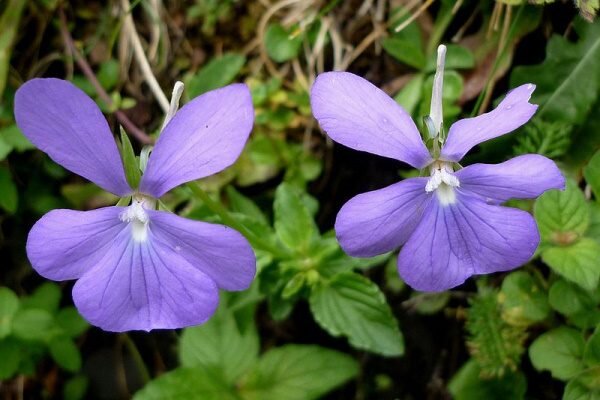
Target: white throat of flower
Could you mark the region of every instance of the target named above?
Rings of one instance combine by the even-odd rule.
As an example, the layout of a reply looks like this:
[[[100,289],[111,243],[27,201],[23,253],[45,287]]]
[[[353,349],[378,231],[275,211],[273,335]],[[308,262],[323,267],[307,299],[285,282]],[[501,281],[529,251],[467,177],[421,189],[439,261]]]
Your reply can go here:
[[[455,188],[460,186],[460,183],[458,179],[453,173],[454,172],[451,163],[440,161],[435,161],[430,167],[430,171],[431,175],[425,187],[425,191],[428,193],[435,192],[441,205],[448,205],[456,203],[456,197]]]
[[[133,195],[132,202],[119,216],[120,220],[124,222],[129,223],[133,240],[137,242],[146,242],[148,235],[148,225],[150,221],[149,214],[145,211],[148,209],[154,209],[156,204],[156,200],[142,195]]]

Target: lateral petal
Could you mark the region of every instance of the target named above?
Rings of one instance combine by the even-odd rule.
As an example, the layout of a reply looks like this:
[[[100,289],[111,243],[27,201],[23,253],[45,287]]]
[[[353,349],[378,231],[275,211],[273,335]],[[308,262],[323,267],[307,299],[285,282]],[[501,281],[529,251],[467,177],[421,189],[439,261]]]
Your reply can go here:
[[[120,332],[132,330],[173,329],[202,324],[215,312],[218,302],[218,290],[213,280],[196,268],[192,267],[184,258],[168,246],[151,237],[145,242],[136,242],[131,239],[131,233],[127,230],[120,233],[115,239],[115,244],[97,264],[95,268],[82,276],[76,283],[73,289],[73,299],[80,313],[91,323],[107,331]]]
[[[28,257],[34,269],[41,275],[49,279],[60,281],[80,278],[85,273],[93,268],[107,250],[111,248],[116,236],[127,227],[118,217],[123,207],[106,207],[90,211],[77,211],[62,209],[53,210],[43,216],[30,230],[26,247]]]
[[[358,257],[370,257],[394,250],[406,242],[420,220],[424,205],[429,196],[425,190],[427,178],[411,178],[381,189],[357,195],[351,199],[342,207],[337,216],[335,226],[336,235],[343,250],[350,255]]]
[[[175,186],[214,174],[232,165],[241,153],[252,129],[254,117],[254,112],[250,91],[245,84],[233,84],[222,88],[208,92],[194,99],[179,110],[162,132],[148,161],[147,167],[140,184],[140,190],[155,197],[159,197]]]
[[[434,195],[419,224],[401,251],[398,260],[398,272],[408,285],[420,291],[437,292],[447,290],[461,284],[472,275],[510,270],[520,266],[529,260],[534,253],[540,239],[536,224],[532,216],[522,210],[487,204],[481,199],[458,192],[456,203],[441,205]]]
[[[95,183],[102,188],[116,195],[123,196],[131,192],[125,176],[123,164],[115,141],[104,116],[93,100],[70,82],[52,78],[37,78],[24,83],[16,92],[14,111],[17,124],[27,138],[53,160],[67,169]]]
[[[418,130],[408,113],[390,97],[368,81],[354,74],[345,72],[328,72],[319,75],[311,89],[311,106],[314,115],[325,132],[335,141],[351,148],[403,161],[417,168],[423,168],[432,160],[422,140]]]
[[[492,111],[473,118],[468,118],[457,121],[450,127],[447,138],[440,155],[443,160],[456,162],[460,161],[469,150],[478,144],[491,139],[511,132],[526,123],[534,114],[538,106],[528,102],[535,88],[534,84],[526,84],[518,87],[509,92],[499,105]]]
[[[500,164],[473,164],[454,173],[460,182],[461,190],[479,194],[490,203],[501,203],[512,198],[524,199],[537,197],[547,190],[554,189],[565,189],[565,178],[553,161],[543,156],[535,154],[529,154],[516,157]]]
[[[256,259],[253,249],[245,238],[237,231],[224,225],[214,224],[186,219],[170,213],[158,211],[148,211],[150,216],[152,237],[162,243],[172,251],[176,252],[192,266],[208,276],[222,289],[235,291],[247,289],[254,279],[256,272]]]

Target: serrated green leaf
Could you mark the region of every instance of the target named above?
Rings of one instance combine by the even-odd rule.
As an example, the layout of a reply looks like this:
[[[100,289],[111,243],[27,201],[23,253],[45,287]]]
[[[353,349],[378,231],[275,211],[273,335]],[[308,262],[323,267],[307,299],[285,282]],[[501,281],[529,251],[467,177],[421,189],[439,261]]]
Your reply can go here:
[[[583,290],[578,286],[565,280],[561,279],[554,282],[550,288],[549,293],[549,304],[558,312],[568,317],[569,321],[578,327],[585,328],[593,327],[600,322],[600,311],[596,306],[598,299],[595,299],[591,292]]]
[[[301,192],[295,187],[287,183],[283,183],[278,186],[275,194],[274,209],[274,224],[277,235],[281,241],[288,247],[302,253],[306,253],[313,238],[318,235],[318,230],[312,217],[302,198]]]
[[[550,158],[557,158],[563,156],[568,151],[571,144],[571,137],[572,125],[564,122],[546,122],[537,118],[523,126],[523,132],[515,136],[516,143],[513,148],[514,154],[519,155],[535,153],[543,155]]]
[[[551,268],[566,279],[577,284],[587,290],[593,290],[597,287],[600,276],[600,244],[593,240],[588,238],[583,238],[574,244],[564,247],[552,247],[548,248],[542,252],[542,260]]]
[[[532,103],[541,104],[535,116],[550,121],[562,121],[574,124],[582,123],[585,118],[592,110],[592,106],[600,94],[600,24],[590,24],[580,19],[576,19],[573,25],[579,37],[577,42],[573,43],[561,35],[556,34],[549,39],[546,49],[546,60],[540,65],[516,67],[511,76],[510,86],[514,87],[529,82],[534,82],[538,86],[532,97]]]
[[[74,307],[67,307],[60,310],[59,311],[56,316],[55,319],[57,325],[67,337],[76,337],[86,331],[89,327],[88,323],[79,313]]]
[[[600,326],[597,326],[593,334],[589,337],[585,346],[583,357],[584,362],[589,366],[600,366]]]
[[[19,300],[15,293],[8,288],[0,287],[0,339],[2,339],[10,334],[11,330],[12,319],[14,315],[17,311],[19,307]]]
[[[346,336],[354,347],[367,350],[387,356],[398,356],[403,354],[404,350],[403,337],[398,326],[398,322],[392,313],[383,293],[372,281],[360,275],[350,272],[346,272],[334,276],[327,282],[314,288],[311,292],[309,298],[310,307],[316,321],[333,336]]]
[[[530,274],[524,271],[517,271],[508,275],[503,281],[500,293],[502,309],[502,317],[510,324],[519,326],[523,325],[525,326],[542,321],[547,318],[550,312],[550,308],[545,291],[536,282]]]
[[[12,329],[13,335],[18,338],[25,340],[44,340],[51,336],[51,330],[53,323],[52,315],[48,311],[41,309],[22,309],[17,312],[13,318]]]
[[[251,326],[245,332],[241,332],[232,314],[227,309],[223,303],[216,314],[204,325],[185,329],[181,337],[179,352],[181,362],[183,367],[192,367],[217,368],[223,372],[223,377],[226,382],[232,383],[251,368],[258,358],[259,342],[255,327]]]
[[[188,97],[193,98],[206,92],[222,87],[231,83],[239,73],[247,60],[244,55],[232,53],[227,53],[220,57],[212,59],[193,76],[187,83],[187,91]]]
[[[50,282],[45,282],[38,287],[37,287],[31,295],[21,300],[22,308],[35,309],[39,309],[44,310],[51,314],[55,313],[58,309],[60,301],[62,295],[60,287],[56,283]]]
[[[564,191],[556,190],[547,191],[538,198],[534,206],[534,215],[538,225],[543,242],[561,245],[567,245],[576,242],[578,238],[584,235],[589,225],[590,219],[590,213],[584,195],[575,182],[571,180],[567,180],[566,188]]]
[[[10,214],[12,214],[16,211],[18,203],[18,193],[17,188],[15,184],[12,179],[10,171],[6,166],[0,164],[0,207]]]
[[[17,341],[11,338],[0,340],[0,361],[0,380],[10,379],[18,370],[21,359],[22,349]]]
[[[290,30],[287,30],[279,24],[275,23],[270,23],[267,28],[264,39],[264,44],[267,52],[270,58],[277,62],[283,62],[288,61],[296,57],[300,50],[302,42],[302,35],[296,34]]]
[[[584,176],[587,182],[591,187],[594,193],[596,200],[600,202],[600,151],[597,151],[591,159],[588,164],[584,169]]]
[[[529,357],[534,367],[538,370],[548,370],[556,379],[563,380],[567,380],[575,376],[584,369],[582,358],[585,344],[581,333],[573,329],[565,327],[559,327],[543,334],[534,341],[529,349]]]
[[[520,372],[510,372],[506,374],[501,378],[482,379],[481,376],[482,371],[475,360],[469,359],[452,378],[448,386],[448,389],[452,395],[454,400],[505,400],[509,399],[514,400],[521,400],[525,398],[527,386],[527,382],[524,375]]]
[[[56,363],[67,371],[74,372],[78,371],[81,367],[81,356],[79,350],[71,338],[60,336],[52,339],[49,343],[49,350],[52,357]]]
[[[190,367],[180,367],[170,372],[166,373],[151,381],[143,388],[134,394],[133,400],[178,400],[182,399],[215,400],[240,400],[234,391],[233,387],[228,384],[224,379],[220,370],[216,368]]]
[[[127,180],[131,188],[137,188],[139,184],[141,176],[141,172],[139,166],[139,164],[134,151],[131,143],[127,134],[123,128],[121,128],[120,133],[120,137],[121,141],[120,150],[121,155]]]
[[[262,358],[242,385],[240,391],[244,400],[308,400],[317,399],[356,376],[358,372],[358,363],[348,355],[316,346],[300,345],[287,345],[282,347],[273,349],[264,354]]]

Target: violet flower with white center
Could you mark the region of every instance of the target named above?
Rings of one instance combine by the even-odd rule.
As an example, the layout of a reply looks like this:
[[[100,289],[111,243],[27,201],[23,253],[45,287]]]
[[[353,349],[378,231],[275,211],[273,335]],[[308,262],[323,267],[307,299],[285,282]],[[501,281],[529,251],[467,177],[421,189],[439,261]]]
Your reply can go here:
[[[385,93],[361,77],[345,72],[330,72],[319,75],[311,90],[312,111],[323,129],[333,140],[349,147],[402,161],[416,168],[429,170],[429,177],[410,178],[382,189],[357,195],[343,206],[336,219],[335,232],[342,247],[350,256],[371,257],[402,247],[398,259],[398,273],[409,286],[422,291],[443,291],[461,284],[470,276],[510,270],[522,265],[532,257],[540,241],[538,229],[532,216],[524,211],[499,205],[511,198],[535,198],[548,189],[564,189],[565,180],[553,161],[540,155],[530,154],[516,157],[500,164],[475,164],[462,168],[457,164],[469,150],[481,142],[506,134],[526,123],[538,107],[528,102],[535,87],[531,84],[522,85],[509,92],[496,109],[480,116],[461,120],[451,125],[446,140],[442,132],[441,92],[445,47],[441,46],[438,52],[438,70],[435,78],[431,113],[428,124],[433,144],[430,154],[409,114]]]
[[[27,255],[34,269],[46,278],[59,281],[77,279],[73,292],[74,302],[81,314],[91,323],[107,331],[118,331],[180,328],[203,323],[215,312],[218,302],[218,289],[241,290],[249,287],[256,273],[256,259],[251,246],[241,234],[226,226],[191,220],[157,209],[157,199],[175,186],[216,173],[231,165],[240,155],[252,128],[254,115],[250,92],[244,84],[235,84],[209,92],[192,100],[173,116],[165,127],[150,156],[138,189],[129,186],[115,141],[106,120],[93,100],[69,82],[57,79],[34,79],[22,85],[15,95],[15,117],[18,125],[28,139],[63,167],[92,181],[102,188],[121,197],[132,197],[131,205],[100,208],[92,211],[54,210],[43,216],[31,229],[27,243]]]

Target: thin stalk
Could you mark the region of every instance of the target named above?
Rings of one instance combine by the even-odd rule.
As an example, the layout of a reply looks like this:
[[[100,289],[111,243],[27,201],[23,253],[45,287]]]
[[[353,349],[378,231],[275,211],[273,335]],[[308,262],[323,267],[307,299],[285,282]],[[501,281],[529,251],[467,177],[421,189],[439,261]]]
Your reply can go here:
[[[151,379],[149,372],[145,364],[137,347],[133,341],[126,332],[122,334],[123,341],[128,351],[132,357],[137,369],[144,384],[148,383]]]
[[[196,196],[213,212],[218,215],[225,224],[239,231],[252,245],[252,246],[271,253],[281,258],[287,258],[288,255],[283,250],[267,241],[257,236],[243,225],[238,222],[221,203],[212,199],[200,186],[197,182],[191,182],[186,185],[192,192]]]

